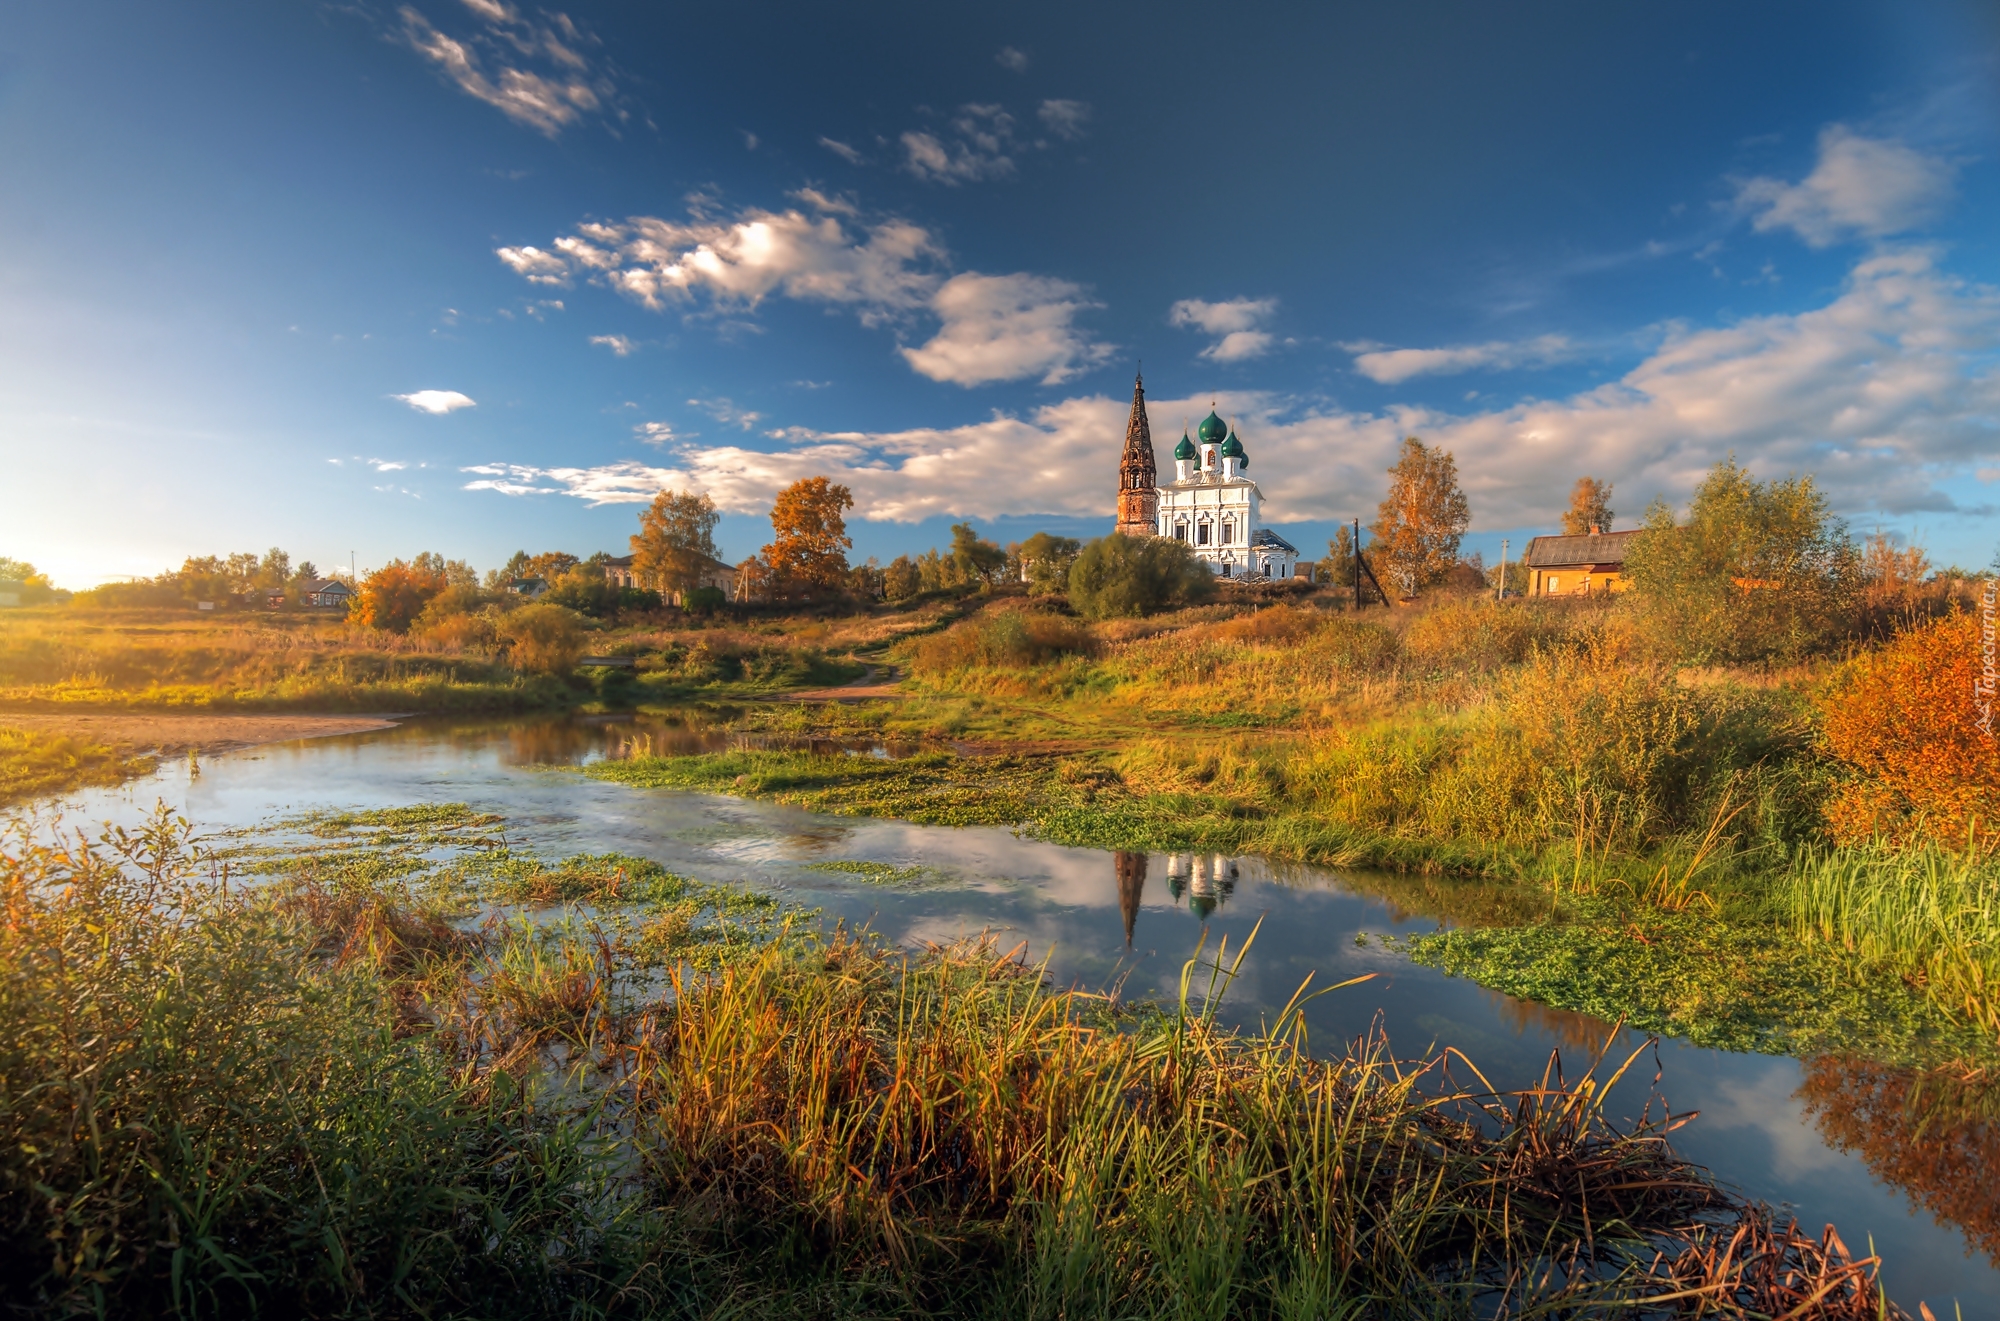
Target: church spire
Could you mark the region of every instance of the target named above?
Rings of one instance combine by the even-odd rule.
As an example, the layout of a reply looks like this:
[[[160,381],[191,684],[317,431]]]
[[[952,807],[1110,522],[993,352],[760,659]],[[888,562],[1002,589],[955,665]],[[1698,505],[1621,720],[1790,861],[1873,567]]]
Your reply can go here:
[[[1136,374],[1133,400],[1119,473],[1118,517],[1115,531],[1129,535],[1149,536],[1157,534],[1157,468],[1146,409],[1142,374]]]

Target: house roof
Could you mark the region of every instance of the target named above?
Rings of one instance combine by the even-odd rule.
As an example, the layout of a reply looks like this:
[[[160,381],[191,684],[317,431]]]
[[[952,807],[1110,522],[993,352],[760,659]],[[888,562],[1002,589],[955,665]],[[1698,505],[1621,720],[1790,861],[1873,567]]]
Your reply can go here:
[[[1257,530],[1250,543],[1254,547],[1270,547],[1296,555],[1297,549],[1277,534],[1267,528]]]
[[[1603,567],[1622,565],[1632,539],[1639,535],[1638,529],[1619,532],[1578,535],[1539,536],[1530,540],[1524,562],[1531,568],[1563,567],[1589,565]]]
[[[341,579],[311,579],[301,584],[300,589],[302,594],[315,595],[333,591],[351,594],[351,588]]]
[[[634,556],[629,555],[614,557],[608,557],[601,562],[605,568],[631,568],[634,562]]]

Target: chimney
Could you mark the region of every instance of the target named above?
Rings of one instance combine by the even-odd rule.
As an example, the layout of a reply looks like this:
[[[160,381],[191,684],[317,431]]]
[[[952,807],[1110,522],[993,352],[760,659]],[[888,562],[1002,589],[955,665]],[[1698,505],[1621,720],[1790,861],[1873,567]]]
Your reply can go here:
[[[1602,535],[1602,530],[1600,525],[1592,524],[1589,529],[1590,535],[1595,536]]]

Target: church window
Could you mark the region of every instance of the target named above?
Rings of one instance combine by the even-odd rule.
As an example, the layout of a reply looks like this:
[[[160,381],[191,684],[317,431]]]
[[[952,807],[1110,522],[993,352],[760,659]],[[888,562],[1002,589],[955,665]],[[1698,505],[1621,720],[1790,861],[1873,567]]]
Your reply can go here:
[[[1184,542],[1188,541],[1188,524],[1183,520],[1176,521],[1173,527],[1173,536],[1176,541]]]
[[[1196,545],[1206,545],[1210,544],[1211,527],[1205,520],[1196,527]]]
[[[1225,519],[1221,525],[1220,540],[1221,544],[1231,544],[1235,538],[1235,526],[1233,520]]]

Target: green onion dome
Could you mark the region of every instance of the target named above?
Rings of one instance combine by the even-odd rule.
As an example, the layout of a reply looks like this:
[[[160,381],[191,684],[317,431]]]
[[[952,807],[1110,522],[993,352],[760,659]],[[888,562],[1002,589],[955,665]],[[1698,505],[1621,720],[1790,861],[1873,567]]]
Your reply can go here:
[[[1184,435],[1173,451],[1173,458],[1177,461],[1192,460],[1197,457],[1197,450],[1184,430]]]
[[[1228,433],[1227,425],[1212,411],[1198,426],[1197,435],[1203,444],[1212,444],[1221,442]]]
[[[1227,458],[1245,459],[1247,456],[1238,438],[1232,431],[1223,445],[1220,452],[1221,456]]]

